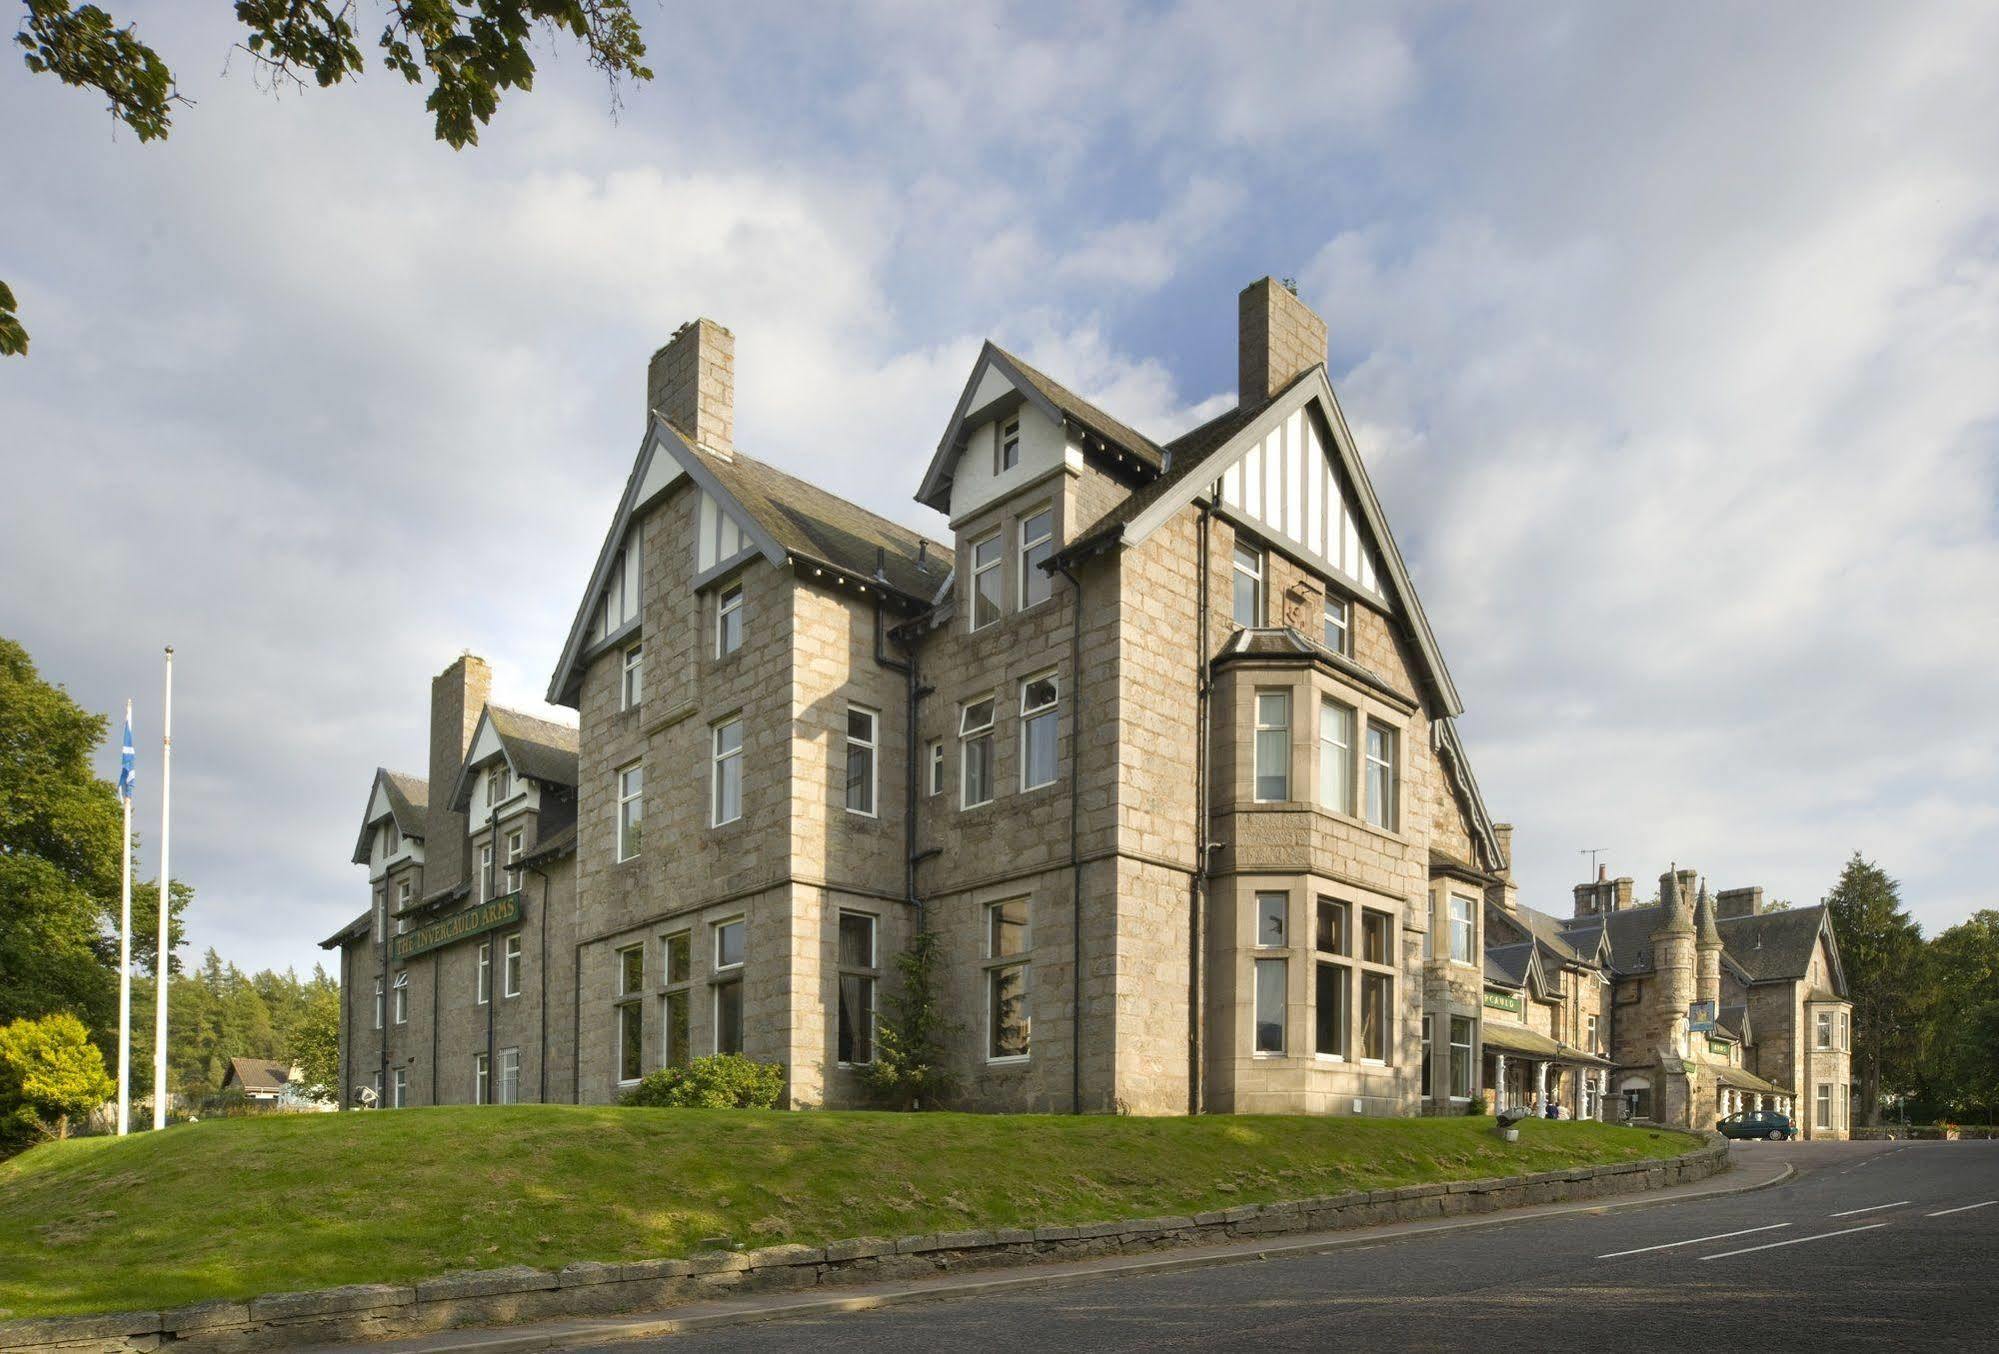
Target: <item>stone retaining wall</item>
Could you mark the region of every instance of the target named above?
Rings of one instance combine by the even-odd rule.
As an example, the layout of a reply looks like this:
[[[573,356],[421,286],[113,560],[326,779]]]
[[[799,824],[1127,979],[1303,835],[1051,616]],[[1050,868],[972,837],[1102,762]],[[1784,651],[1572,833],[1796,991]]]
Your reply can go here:
[[[1905,1128],[1897,1125],[1884,1125],[1876,1128],[1854,1127],[1848,1132],[1852,1141],[1924,1141],[1947,1140],[1984,1140],[1999,1139],[1999,1128],[1976,1126],[1947,1130],[1935,1125],[1912,1125]]]
[[[234,1351],[316,1343],[390,1339],[464,1326],[482,1326],[562,1316],[605,1315],[750,1294],[866,1282],[934,1277],[951,1273],[1487,1213],[1516,1207],[1635,1193],[1705,1179],[1728,1166],[1727,1143],[1710,1134],[1706,1145],[1676,1158],[1371,1191],[1256,1205],[1194,1215],[1019,1229],[977,1230],[891,1238],[857,1237],[819,1247],[792,1245],[624,1263],[577,1262],[554,1272],[518,1267],[451,1274],[409,1285],[372,1284],[209,1302],[168,1310],[0,1322],[0,1351],[118,1351],[139,1350]]]

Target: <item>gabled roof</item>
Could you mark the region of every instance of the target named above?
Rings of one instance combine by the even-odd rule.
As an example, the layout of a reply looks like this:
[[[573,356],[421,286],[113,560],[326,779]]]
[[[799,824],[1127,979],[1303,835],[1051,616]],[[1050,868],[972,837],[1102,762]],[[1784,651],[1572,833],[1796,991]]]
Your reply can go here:
[[[915,496],[918,502],[948,513],[950,486],[957,457],[963,449],[968,418],[985,406],[973,406],[988,372],[996,370],[1024,398],[1055,424],[1073,424],[1150,471],[1159,472],[1168,461],[1164,448],[989,340],[982,347],[943,436]]]
[[[1517,988],[1525,987],[1539,966],[1536,947],[1530,940],[1503,945],[1487,945],[1484,952],[1484,975],[1487,982],[1495,985]]]
[[[1594,962],[1595,940],[1582,940],[1592,953],[1584,954],[1564,931],[1563,924],[1553,917],[1522,904],[1512,913],[1488,903],[1486,909],[1489,935],[1495,917],[1535,943],[1546,956],[1560,963],[1588,966]]]
[[[483,709],[469,745],[475,751],[462,768],[452,794],[451,808],[462,812],[469,806],[476,772],[495,758],[495,754],[479,754],[482,737],[489,728],[498,747],[515,776],[557,786],[575,787],[579,781],[578,762],[579,734],[577,727],[558,723],[490,703]]]
[[[375,825],[385,816],[392,817],[400,834],[406,838],[423,840],[429,795],[427,781],[423,778],[378,767],[372,782],[352,861],[357,864],[368,864],[370,856],[371,838]],[[375,813],[377,798],[385,799],[389,809],[388,815]]]
[[[350,939],[359,938],[367,933],[372,914],[370,911],[364,911],[345,925],[319,943],[320,948],[330,950],[338,948]]]
[[[277,1093],[289,1082],[291,1069],[288,1063],[277,1060],[243,1057],[231,1057],[223,1082],[224,1089],[234,1081],[250,1093]]]
[[[1805,978],[1811,957],[1819,938],[1824,935],[1832,961],[1835,990],[1844,990],[1843,972],[1826,907],[1819,904],[1720,920],[1717,924],[1727,954],[1747,973],[1750,981]]]
[[[636,514],[663,490],[648,484],[676,484],[683,473],[728,511],[766,560],[782,568],[794,559],[826,566],[874,584],[914,606],[930,606],[953,561],[949,548],[740,452],[724,457],[696,447],[669,422],[654,415],[642,441],[546,694],[550,704],[573,705],[594,611]],[[657,482],[651,474],[656,460],[665,457],[675,473]]]

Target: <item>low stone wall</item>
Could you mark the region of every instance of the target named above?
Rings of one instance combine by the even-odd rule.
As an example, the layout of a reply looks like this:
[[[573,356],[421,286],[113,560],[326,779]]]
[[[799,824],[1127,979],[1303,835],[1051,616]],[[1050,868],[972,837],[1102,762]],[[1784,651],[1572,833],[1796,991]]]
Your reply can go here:
[[[933,1277],[952,1273],[1488,1213],[1517,1207],[1630,1194],[1708,1178],[1728,1166],[1728,1144],[1710,1134],[1707,1144],[1677,1158],[1362,1192],[1241,1207],[1190,1216],[836,1241],[822,1247],[792,1245],[624,1263],[577,1262],[554,1272],[517,1267],[445,1275],[411,1285],[370,1284],[206,1303],[170,1310],[0,1322],[0,1351],[117,1351],[140,1350],[230,1351],[412,1336],[455,1327],[493,1325],[563,1316],[607,1315],[759,1293]]]
[[[1852,1141],[1925,1141],[1948,1140],[1986,1140],[1999,1139],[1999,1128],[1983,1126],[1972,1126],[1948,1129],[1935,1125],[1913,1125],[1905,1127],[1894,1125],[1885,1125],[1878,1127],[1854,1127],[1848,1132]]]

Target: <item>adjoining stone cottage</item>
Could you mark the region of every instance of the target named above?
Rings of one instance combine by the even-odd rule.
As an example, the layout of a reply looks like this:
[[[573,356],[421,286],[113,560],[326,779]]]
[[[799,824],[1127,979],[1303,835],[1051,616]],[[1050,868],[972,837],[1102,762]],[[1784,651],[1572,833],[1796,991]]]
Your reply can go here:
[[[574,729],[489,705],[485,664],[467,655],[437,679],[428,781],[380,772],[354,857],[371,868],[371,910],[326,943],[342,950],[344,1083],[397,1105],[513,1098],[604,1102],[655,1067],[724,1049],[784,1063],[793,1106],[856,1106],[894,956],[921,925],[939,933],[964,1106],[993,1110],[1404,1113],[1466,1101],[1487,1086],[1485,947],[1515,917],[1506,832],[1487,815],[1455,724],[1461,703],[1326,374],[1324,322],[1269,277],[1240,294],[1237,405],[1180,438],[1155,442],[992,343],[977,357],[915,496],[948,524],[934,541],[750,456],[734,445],[734,335],[707,319],[686,324],[651,360],[640,446],[546,694],[579,715]],[[1601,1074],[1577,1099],[1607,1104]]]

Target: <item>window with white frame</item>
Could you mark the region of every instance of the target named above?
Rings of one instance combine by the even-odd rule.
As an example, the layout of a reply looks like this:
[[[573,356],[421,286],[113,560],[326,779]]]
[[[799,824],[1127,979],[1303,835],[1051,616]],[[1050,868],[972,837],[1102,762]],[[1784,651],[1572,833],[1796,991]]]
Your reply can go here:
[[[1850,1022],[1850,1015],[1842,1011],[1839,1015],[1839,1032],[1838,1047],[1843,1050],[1851,1051]]]
[[[636,857],[640,850],[642,833],[644,773],[642,763],[634,763],[619,770],[616,777],[617,804],[616,833],[616,859],[622,862]]]
[[[1475,940],[1475,899],[1454,894],[1449,899],[1450,959],[1455,962],[1469,964],[1474,962]]]
[[[1336,653],[1343,655],[1351,655],[1351,617],[1350,604],[1346,599],[1328,591],[1324,596],[1323,617],[1323,640],[1326,647]]]
[[[664,936],[662,942],[664,989],[661,1000],[662,1014],[661,1066],[685,1066],[691,1059],[691,1020],[692,932],[684,929]]]
[[[1014,899],[985,905],[987,1061],[1025,1060],[1031,1048],[1029,903],[1027,899]]]
[[[413,894],[413,882],[406,878],[398,882],[396,908],[399,916],[409,908]]]
[[[1364,1063],[1387,1063],[1392,1059],[1394,1030],[1393,1005],[1396,948],[1394,938],[1395,920],[1390,914],[1370,909],[1362,909],[1358,1035],[1359,1057]]]
[[[517,932],[507,935],[502,942],[502,978],[501,991],[503,996],[510,998],[520,996],[523,959],[522,934]]]
[[[1815,1047],[1819,1050],[1830,1050],[1834,1047],[1833,1036],[1833,1013],[1826,1011],[1816,1012],[1816,1028]]]
[[[1046,674],[1023,681],[1020,691],[1021,787],[1025,791],[1052,784],[1056,780],[1059,740],[1058,683],[1055,674]]]
[[[1053,538],[1053,508],[1045,507],[1024,517],[1020,524],[1020,544],[1018,593],[1022,610],[1034,606],[1048,599],[1052,592],[1052,575],[1041,566],[1051,557]]]
[[[490,999],[491,993],[492,958],[490,941],[479,944],[477,951],[475,991],[475,1004],[485,1005]]]
[[[1453,1015],[1449,1023],[1450,1044],[1449,1093],[1453,1099],[1465,1100],[1470,1098],[1472,1090],[1473,1022],[1471,1018]]]
[[[524,852],[524,832],[518,828],[507,833],[505,839],[505,867],[502,880],[503,891],[510,893],[519,891],[521,884],[520,860]]]
[[[743,723],[739,716],[724,721],[713,727],[712,825],[719,826],[735,821],[742,816],[743,772]]]
[[[486,804],[489,808],[505,802],[510,796],[512,791],[512,779],[510,767],[503,761],[494,764],[488,772]]]
[[[1816,1088],[1817,1108],[1815,1126],[1829,1128],[1833,1126],[1832,1087],[1830,1083],[1823,1083]]]
[[[517,1103],[519,1098],[520,1070],[521,1059],[519,1047],[500,1049],[499,1063],[498,1103],[505,1105]]]
[[[1254,705],[1253,780],[1253,798],[1259,802],[1285,801],[1290,798],[1290,692],[1283,690],[1256,691]]]
[[[716,654],[718,658],[727,657],[740,649],[744,638],[744,599],[742,585],[736,584],[723,589],[718,596],[716,616]]]
[[[1319,735],[1319,788],[1321,806],[1338,813],[1352,815],[1354,811],[1353,786],[1353,740],[1356,715],[1351,707],[1330,698],[1322,698],[1320,706]]]
[[[616,1064],[618,1080],[622,1083],[637,1082],[643,1075],[642,1055],[643,1013],[641,1002],[644,988],[644,945],[621,947],[616,953]]]
[[[1255,943],[1258,948],[1286,948],[1288,944],[1289,924],[1288,911],[1289,895],[1282,891],[1264,891],[1255,893],[1256,922]]]
[[[1366,816],[1369,823],[1390,831],[1398,828],[1397,731],[1390,727],[1369,720],[1366,733]]]
[[[1288,961],[1284,957],[1256,958],[1253,963],[1254,991],[1254,1053],[1261,1055],[1282,1055],[1285,1051],[1286,1002],[1288,978]]]
[[[383,980],[377,978],[374,984],[373,1028],[380,1031],[384,1027],[385,1004],[385,996]]]
[[[1000,421],[996,426],[995,439],[994,471],[996,475],[1015,468],[1019,464],[1021,436],[1018,417]]]
[[[838,918],[838,1001],[836,1041],[837,1060],[843,1064],[855,1065],[873,1062],[877,977],[877,919],[871,914],[841,911]]]
[[[624,651],[622,671],[621,709],[628,710],[636,708],[641,704],[643,693],[643,643],[634,643]]]
[[[744,1048],[744,993],[742,977],[746,942],[746,923],[741,917],[714,924],[713,928],[714,1006],[715,1053],[742,1053]]]
[[[398,1109],[406,1107],[408,1103],[408,1073],[406,1068],[399,1067],[393,1070],[391,1107]]]
[[[1352,986],[1350,904],[1322,896],[1316,900],[1316,922],[1314,940],[1315,1055],[1343,1059],[1348,1055]]]
[[[482,1052],[473,1055],[474,1073],[474,1090],[473,1103],[479,1105],[490,1104],[490,1072],[488,1055]]]
[[[969,808],[989,802],[994,798],[993,735],[996,700],[992,696],[965,703],[961,708],[960,732],[961,808]]]
[[[409,1008],[409,976],[406,970],[397,972],[393,979],[393,1001],[394,1023],[400,1025],[407,1024]]]
[[[1238,627],[1255,628],[1263,625],[1264,605],[1265,556],[1261,550],[1238,542],[1233,551],[1233,593],[1232,618]]]
[[[1419,1095],[1424,1098],[1434,1098],[1434,1090],[1432,1081],[1434,1060],[1433,1053],[1434,1021],[1432,1015],[1426,1014],[1421,1017],[1421,1064],[1419,1078]]]
[[[1599,1015],[1589,1013],[1586,1017],[1586,1049],[1592,1053],[1601,1053],[1599,1038]]]
[[[477,901],[483,904],[493,896],[493,878],[492,871],[494,855],[492,843],[488,840],[481,842],[479,847],[476,892]]]
[[[943,740],[934,738],[927,744],[928,794],[934,796],[941,794],[945,788],[946,777],[945,758]]]
[[[845,807],[849,812],[867,816],[876,815],[878,718],[877,712],[861,707],[848,707],[845,747]]]
[[[380,842],[382,854],[385,859],[394,855],[400,848],[400,835],[394,820],[391,818],[384,821],[380,830]]]
[[[972,543],[970,581],[970,629],[978,630],[999,620],[1003,612],[1002,536],[996,529],[984,537]]]
[[[374,936],[376,943],[380,944],[384,940],[385,930],[386,895],[384,891],[377,891],[374,896],[375,907]]]

